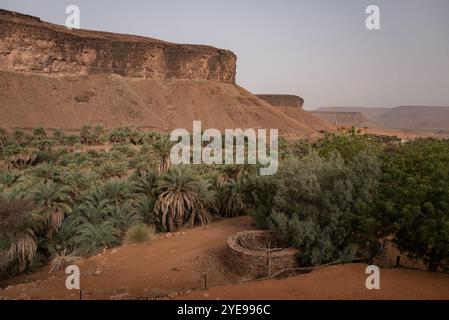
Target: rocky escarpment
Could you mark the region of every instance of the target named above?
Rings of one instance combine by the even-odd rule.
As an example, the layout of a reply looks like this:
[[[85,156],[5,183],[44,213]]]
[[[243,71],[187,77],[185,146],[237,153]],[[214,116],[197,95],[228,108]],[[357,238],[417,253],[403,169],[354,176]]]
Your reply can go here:
[[[43,22],[39,18],[0,10],[0,128],[26,128],[43,127],[49,129],[79,130],[82,126],[100,124],[107,128],[131,126],[144,130],[152,130],[168,132],[177,128],[191,129],[193,120],[201,120],[203,127],[224,130],[228,128],[277,128],[283,137],[320,137],[320,131],[328,130],[329,124],[309,114],[300,108],[273,106],[235,84],[236,57],[232,52],[207,46],[175,44],[155,39],[136,36],[84,30],[70,30],[65,27]],[[303,103],[297,98],[293,104],[292,99],[284,99],[286,104],[299,106]]]
[[[175,44],[155,39],[135,36],[85,30],[70,30],[64,27],[44,22],[38,18],[4,10],[0,10],[0,71],[19,71],[60,75],[118,74],[122,76],[166,80],[208,80],[229,83],[235,83],[236,63],[236,57],[231,51],[219,49],[210,46]]]
[[[295,95],[281,94],[256,94],[257,97],[265,101],[271,105],[274,106],[289,106],[302,108],[305,100],[300,97]]]

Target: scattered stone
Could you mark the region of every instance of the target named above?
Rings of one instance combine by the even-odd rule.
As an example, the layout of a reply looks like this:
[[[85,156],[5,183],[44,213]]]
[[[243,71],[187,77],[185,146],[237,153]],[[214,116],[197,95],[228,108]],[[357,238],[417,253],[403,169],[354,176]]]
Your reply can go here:
[[[204,297],[208,297],[210,295],[208,293],[204,293],[203,295]]]
[[[101,275],[103,272],[104,271],[100,268],[97,268],[94,273],[96,275]]]
[[[169,232],[170,233],[168,233],[164,236],[167,238],[169,238],[173,236],[173,234]]]
[[[170,270],[172,271],[180,271],[180,269],[176,267],[175,267]]]

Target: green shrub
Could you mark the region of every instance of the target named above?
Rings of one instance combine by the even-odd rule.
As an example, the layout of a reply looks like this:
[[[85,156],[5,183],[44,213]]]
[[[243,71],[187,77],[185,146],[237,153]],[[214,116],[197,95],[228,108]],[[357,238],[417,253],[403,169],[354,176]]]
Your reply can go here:
[[[149,241],[154,234],[155,230],[156,229],[152,226],[148,226],[144,224],[134,224],[127,230],[125,238],[128,243],[140,243]]]
[[[379,165],[375,157],[362,153],[351,162],[346,165],[341,157],[334,155],[325,160],[316,154],[312,154],[306,157],[301,161],[296,160],[287,162],[280,170],[278,178],[278,188],[274,201],[273,211],[269,218],[269,226],[274,230],[278,231],[281,237],[301,250],[299,258],[302,265],[314,265],[321,264],[336,260],[349,261],[359,258],[369,259],[377,248],[376,225],[372,210],[379,172]]]
[[[410,257],[422,259],[427,265],[430,270],[449,268],[449,140],[423,139],[407,143],[396,149],[389,150],[384,156],[383,173],[381,179],[379,206],[379,212],[383,213],[381,217],[384,227],[387,232],[395,235],[394,241],[402,251],[407,252]]]

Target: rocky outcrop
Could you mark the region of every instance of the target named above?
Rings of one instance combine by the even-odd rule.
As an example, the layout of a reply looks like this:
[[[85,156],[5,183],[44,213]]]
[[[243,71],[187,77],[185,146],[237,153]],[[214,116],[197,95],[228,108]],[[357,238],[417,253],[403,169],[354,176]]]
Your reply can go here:
[[[175,44],[155,39],[135,36],[85,30],[70,30],[64,27],[44,22],[38,18],[4,10],[0,10],[0,71],[17,71],[42,73],[67,76],[71,75],[117,74],[122,76],[166,80],[208,80],[235,84],[236,62],[236,56],[230,51],[202,45],[195,45]]]
[[[304,100],[300,97],[295,95],[281,94],[256,94],[257,97],[265,101],[273,106],[287,106],[303,108]]]

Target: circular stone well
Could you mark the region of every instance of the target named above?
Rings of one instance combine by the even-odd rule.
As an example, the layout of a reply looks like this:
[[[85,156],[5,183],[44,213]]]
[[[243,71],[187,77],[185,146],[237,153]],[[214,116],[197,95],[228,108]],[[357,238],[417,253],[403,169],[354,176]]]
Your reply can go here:
[[[264,230],[247,230],[239,232],[234,235],[229,237],[227,241],[228,256],[226,261],[230,269],[242,276],[250,278],[266,277],[286,268],[293,268],[298,267],[296,256],[298,252],[298,249],[286,246],[281,240],[277,238],[275,232]]]

